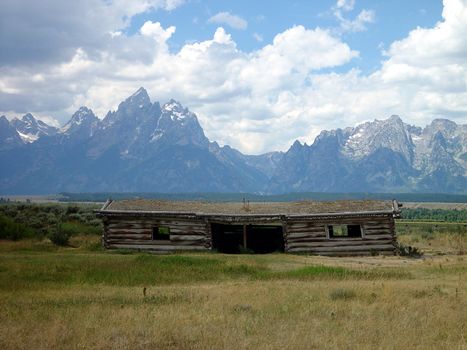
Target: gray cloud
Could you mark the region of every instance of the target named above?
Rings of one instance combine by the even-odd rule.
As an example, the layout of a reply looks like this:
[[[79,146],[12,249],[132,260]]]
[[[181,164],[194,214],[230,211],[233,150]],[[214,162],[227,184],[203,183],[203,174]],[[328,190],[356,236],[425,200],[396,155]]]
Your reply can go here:
[[[7,0],[0,2],[0,64],[5,65],[51,64],[67,61],[74,55],[76,48],[83,47],[92,53],[99,49],[103,40],[109,35],[105,31],[111,28],[105,17],[98,21],[98,14],[90,10],[96,7],[96,1],[91,0],[81,1],[71,1],[49,0],[37,1]]]
[[[172,10],[184,2],[180,0],[86,0],[74,1],[52,0],[1,0],[0,5],[0,65],[7,66],[30,65],[49,65],[67,61],[71,59],[78,48],[84,49],[89,57],[98,59],[99,55],[110,50],[113,45],[122,45],[112,33],[126,27],[129,23],[129,19],[136,14],[158,8]],[[128,55],[128,49],[126,55],[133,60],[136,56],[143,60],[148,60],[148,55],[143,52],[144,45],[138,45],[135,55]],[[126,43],[132,45],[130,38]]]

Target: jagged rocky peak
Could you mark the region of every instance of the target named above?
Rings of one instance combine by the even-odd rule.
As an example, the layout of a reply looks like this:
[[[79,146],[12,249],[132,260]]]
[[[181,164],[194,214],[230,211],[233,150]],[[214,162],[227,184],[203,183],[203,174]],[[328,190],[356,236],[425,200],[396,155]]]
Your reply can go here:
[[[99,120],[95,115],[92,110],[84,106],[82,106],[73,114],[71,118],[64,126],[60,131],[65,134],[70,134],[75,132],[79,130],[85,130],[85,132],[92,134],[92,130],[96,127],[99,122]]]
[[[162,113],[165,115],[169,115],[170,117],[173,121],[178,121],[176,120],[182,121],[187,118],[192,118],[197,119],[195,114],[188,110],[188,108],[183,107],[182,104],[177,101],[173,99],[172,98],[169,102],[165,103],[162,107]]]
[[[22,121],[32,124],[37,124],[37,121],[31,113],[28,113],[24,115],[23,116],[21,119]]]
[[[15,129],[10,123],[6,117],[3,114],[0,118],[0,150],[12,148],[19,146],[23,144],[23,142],[18,133]]]
[[[79,125],[83,123],[87,123],[95,121],[98,119],[93,112],[93,111],[85,106],[81,106],[73,115],[68,123]]]
[[[408,162],[412,157],[412,151],[410,133],[406,126],[398,115],[393,115],[387,119],[381,120],[376,119],[372,122],[367,122],[359,125],[349,130],[347,139],[343,148],[343,153],[349,157],[355,159],[360,159],[372,153],[380,148],[385,148],[403,154]]]
[[[0,118],[0,126],[6,126],[8,123],[8,125],[10,124],[8,120],[5,115],[1,115]]]
[[[388,119],[387,121],[393,123],[397,123],[402,125],[403,123],[403,122],[399,115],[391,115]],[[384,123],[384,120],[383,121]]]
[[[160,106],[158,102],[152,104],[146,90],[142,87],[119,104],[116,111],[109,111],[103,120],[104,128],[108,128],[114,124],[120,127],[132,129],[148,122],[153,124],[160,114]]]
[[[326,130],[321,131],[319,135],[315,139],[312,145],[307,147],[314,149],[314,150],[325,151],[330,154],[334,154],[342,147],[346,140],[350,130],[335,129],[330,131]]]
[[[348,128],[344,130],[337,128],[339,129],[329,130],[322,130],[318,136],[316,137],[315,142],[319,142],[326,139],[331,138],[335,138],[339,139],[344,135],[342,134],[348,133],[349,129],[353,130],[352,128]]]
[[[130,107],[135,108],[144,108],[150,105],[151,105],[150,97],[149,96],[146,90],[142,87],[140,87],[137,91],[130,96],[121,103],[120,104],[118,108]]]
[[[202,127],[201,127],[195,114],[190,111],[175,100],[173,99],[164,104],[161,109],[161,116],[153,133],[151,139],[153,143],[159,140],[163,139],[167,142],[175,143],[181,145],[192,144],[204,147],[209,147],[209,141],[204,134]]]
[[[42,121],[35,118],[31,113],[26,113],[21,119],[15,118],[11,121],[11,124],[16,130],[24,142],[29,143],[35,142],[38,139],[43,136],[48,136],[56,134],[58,132],[58,128],[49,125]]]
[[[292,152],[300,150],[306,146],[307,145],[303,145],[299,140],[295,140],[291,147],[289,148],[288,152]]]
[[[439,132],[445,137],[449,137],[447,138],[454,136],[458,128],[458,126],[455,122],[445,119],[436,119],[431,122],[431,124],[426,127],[425,132],[434,136],[434,135]]]

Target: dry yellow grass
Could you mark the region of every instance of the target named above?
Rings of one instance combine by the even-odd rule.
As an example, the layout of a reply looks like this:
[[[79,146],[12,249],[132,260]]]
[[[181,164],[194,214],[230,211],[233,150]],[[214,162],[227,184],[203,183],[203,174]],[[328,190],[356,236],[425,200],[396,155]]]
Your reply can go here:
[[[37,349],[68,348],[227,349],[350,349],[373,349],[377,348],[398,349],[408,348],[429,349],[463,349],[466,345],[466,302],[464,290],[456,291],[459,286],[453,281],[416,280],[412,281],[321,281],[309,282],[295,281],[249,282],[244,281],[171,287],[150,287],[144,299],[141,288],[125,288],[101,286],[94,288],[82,286],[38,293],[34,292],[20,293],[13,296],[2,295],[1,348],[33,348]],[[355,293],[344,299],[330,297],[335,290],[347,290]]]
[[[185,254],[181,258],[218,259],[229,267],[253,267],[284,274],[274,278],[251,278],[246,275],[233,275],[217,280],[191,280],[162,283],[156,276],[134,286],[121,285],[109,283],[45,282],[34,287],[14,288],[5,284],[0,290],[0,349],[280,349],[467,349],[467,257],[454,255],[430,256],[420,259],[394,257],[336,258],[287,255],[283,254],[260,256],[243,255],[227,256],[212,254]],[[50,269],[64,274],[75,265],[66,264],[67,259],[83,264],[102,259],[146,262],[165,258],[159,256],[119,255],[102,252],[87,252],[77,249],[62,249],[50,252],[27,250],[15,252],[9,242],[8,250],[0,249],[0,276],[13,280],[26,269],[33,274],[37,259],[50,259]],[[339,266],[353,270],[377,271],[393,273],[372,278],[362,278],[352,275],[337,277],[321,275],[311,278],[286,273],[308,266]]]

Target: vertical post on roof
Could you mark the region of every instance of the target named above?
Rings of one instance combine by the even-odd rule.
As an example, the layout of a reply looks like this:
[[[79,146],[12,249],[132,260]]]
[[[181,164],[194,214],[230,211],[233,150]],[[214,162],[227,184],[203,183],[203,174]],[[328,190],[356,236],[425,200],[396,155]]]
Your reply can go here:
[[[246,251],[247,248],[247,226],[245,223],[243,226],[243,246]]]

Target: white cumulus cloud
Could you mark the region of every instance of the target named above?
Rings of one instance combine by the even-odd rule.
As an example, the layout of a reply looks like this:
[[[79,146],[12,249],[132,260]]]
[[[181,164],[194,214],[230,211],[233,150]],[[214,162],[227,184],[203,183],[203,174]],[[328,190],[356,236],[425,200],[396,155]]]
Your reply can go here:
[[[80,105],[87,105],[101,117],[141,86],[146,87],[153,100],[164,102],[171,98],[177,99],[197,114],[208,137],[223,144],[229,144],[247,153],[258,153],[274,150],[286,150],[295,139],[310,143],[320,130],[349,126],[375,118],[384,118],[397,113],[408,121],[421,126],[438,117],[446,117],[465,124],[467,108],[467,0],[445,0],[442,20],[431,28],[417,28],[408,33],[406,37],[389,45],[380,69],[370,74],[364,74],[356,69],[345,67],[360,55],[339,36],[327,29],[295,26],[276,34],[272,41],[251,52],[242,51],[227,31],[221,27],[217,28],[210,39],[186,44],[175,52],[168,51],[168,44],[176,28],[151,21],[144,23],[136,34],[107,35],[104,45],[98,46],[98,50],[92,45],[70,46],[71,53],[57,61],[53,59],[46,64],[26,65],[9,63],[0,64],[0,114],[5,113],[10,116],[28,112],[41,116],[53,116],[63,124]],[[103,33],[118,32],[123,22],[116,21],[115,25],[98,27],[96,37]],[[341,8],[353,9],[354,1],[341,1]],[[340,67],[339,73],[333,71],[333,67]]]

